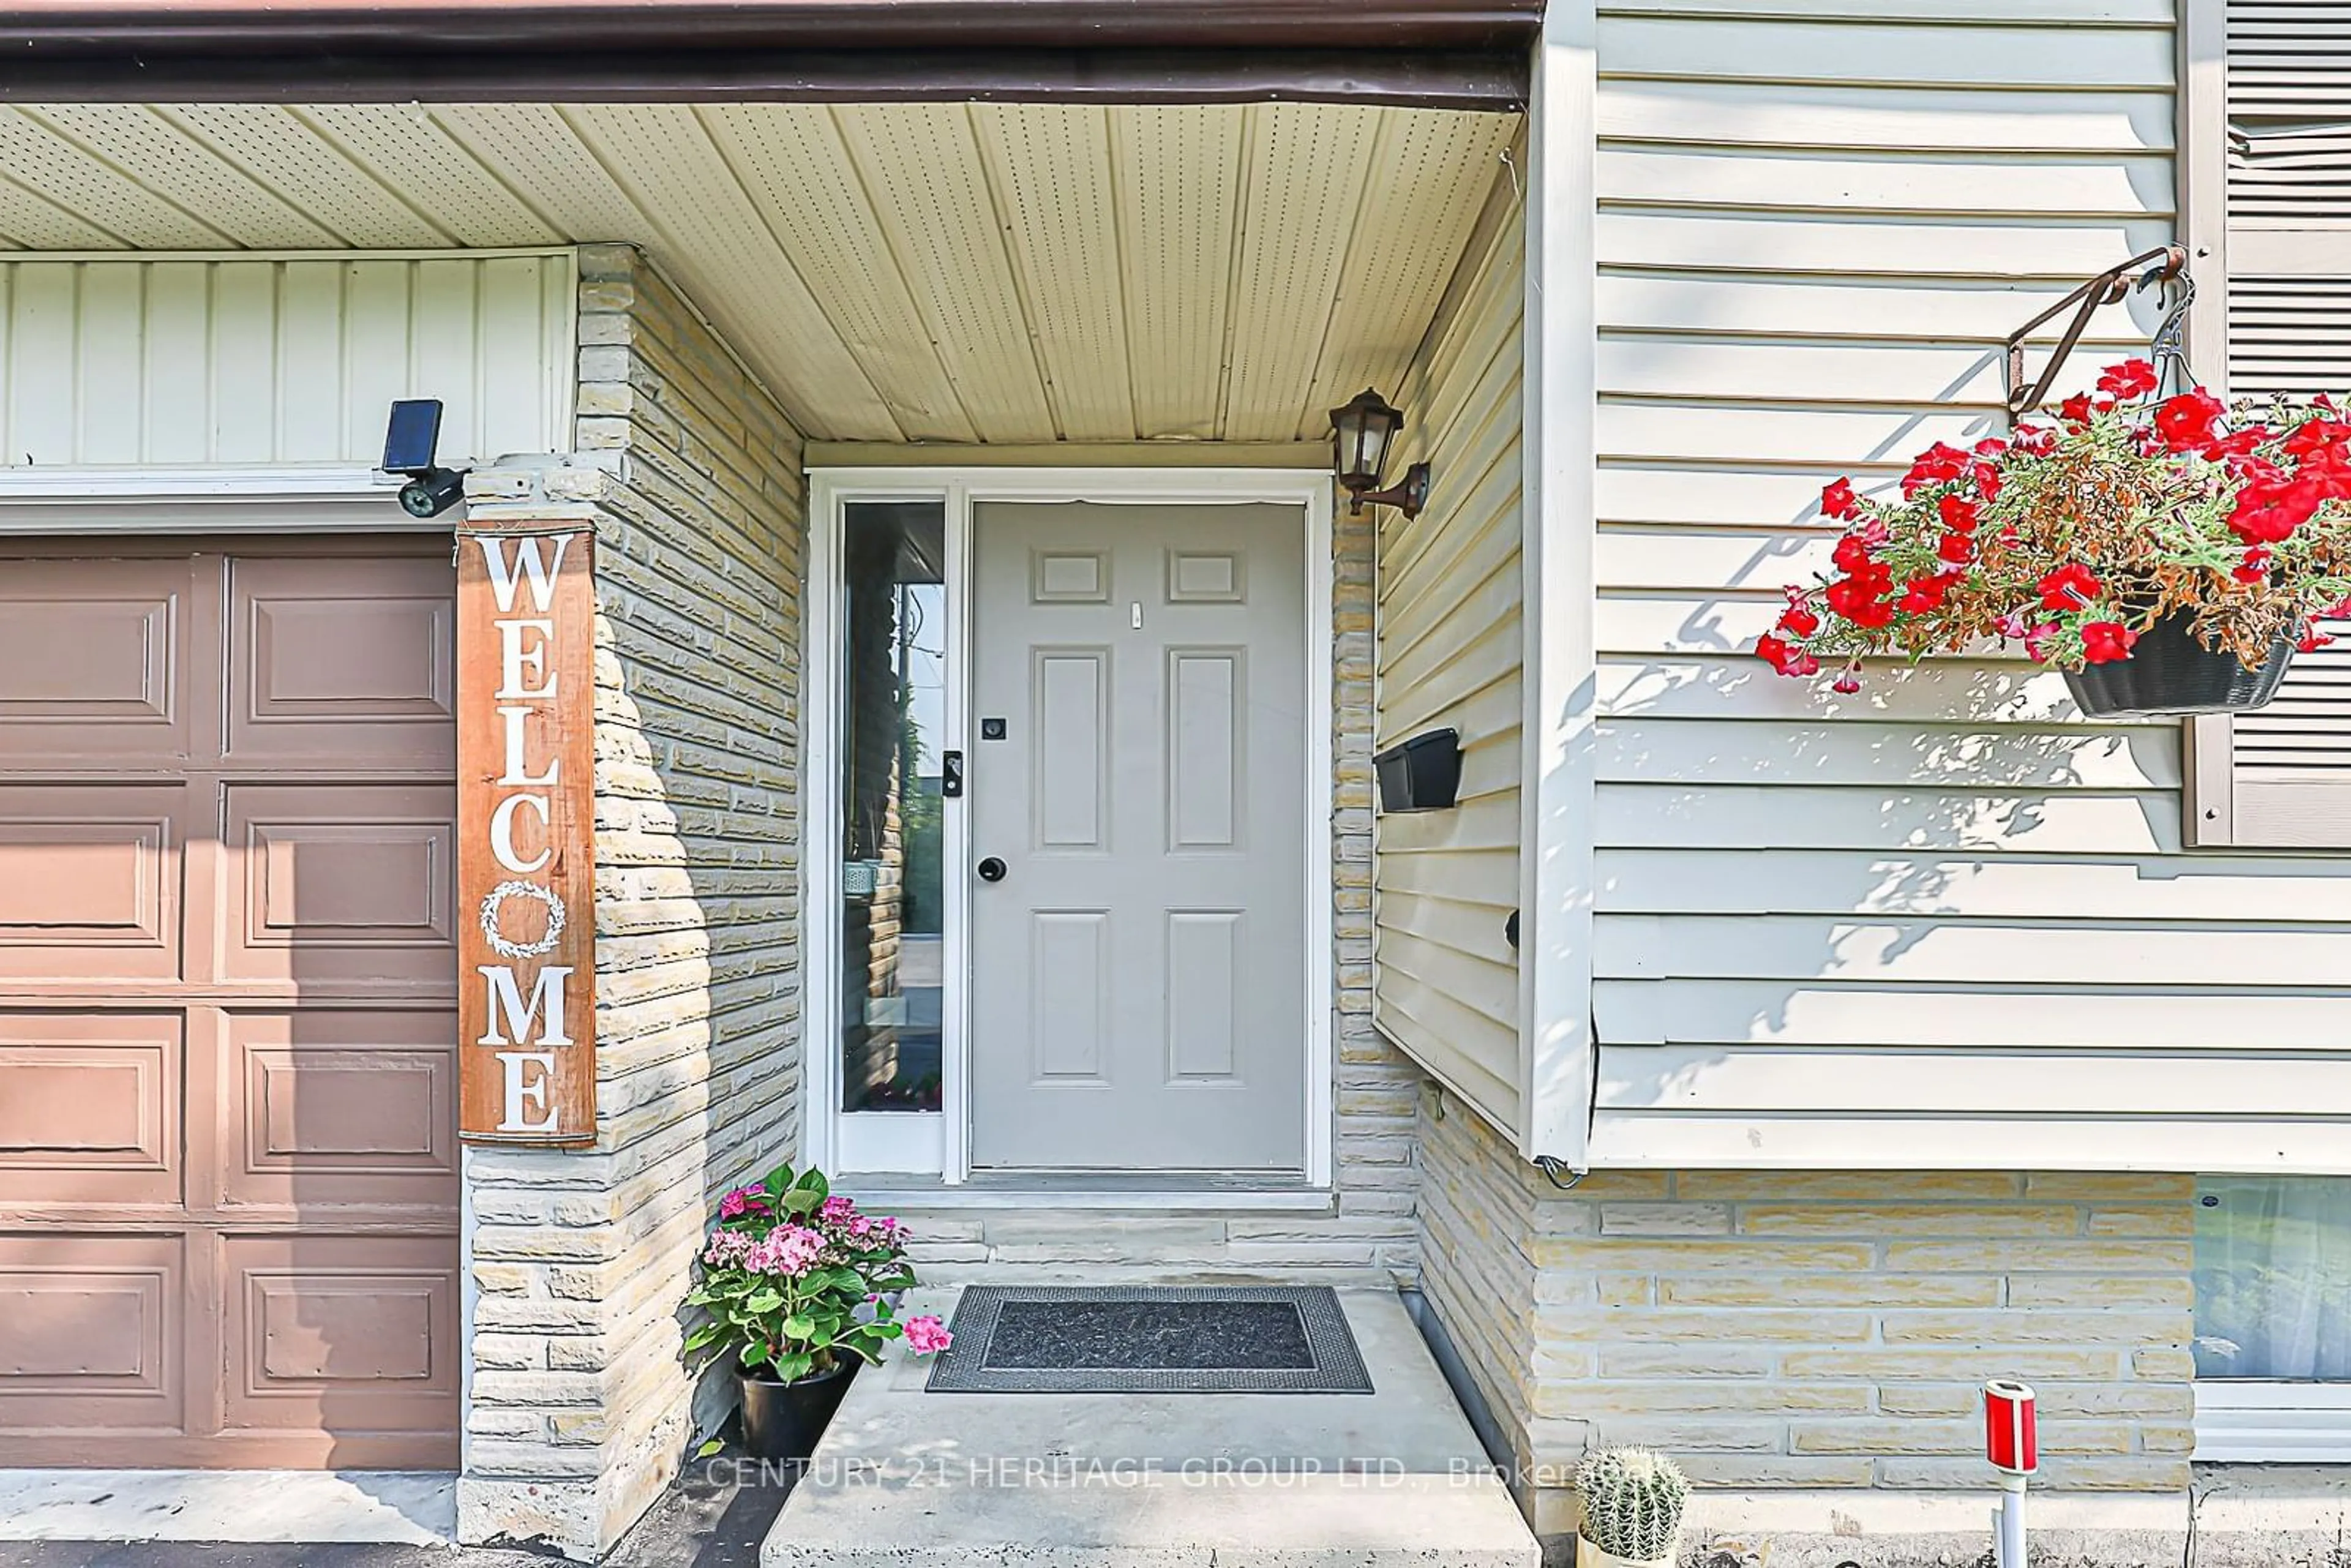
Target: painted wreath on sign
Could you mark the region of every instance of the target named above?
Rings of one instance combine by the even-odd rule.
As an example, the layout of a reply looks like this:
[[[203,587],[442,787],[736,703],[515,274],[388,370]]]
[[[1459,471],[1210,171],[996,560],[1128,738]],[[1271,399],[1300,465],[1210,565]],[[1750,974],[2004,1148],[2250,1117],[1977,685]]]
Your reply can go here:
[[[479,907],[479,923],[488,947],[507,960],[522,960],[543,956],[556,949],[567,925],[567,915],[561,901],[543,885],[512,879],[496,885],[486,894]],[[517,896],[540,903],[548,912],[545,933],[535,942],[518,945],[504,936],[501,927],[501,915],[506,901]]]
[[[1864,496],[1844,477],[1825,487],[1819,515],[1844,528],[1832,549],[1832,572],[1786,590],[1787,608],[1754,649],[1782,675],[1803,677],[1834,668],[1834,690],[1857,692],[1865,659],[1963,653],[1990,642],[2018,644],[2031,660],[2069,673],[2125,661],[2158,624],[2181,629],[2209,653],[2231,655],[2250,671],[2330,642],[2316,622],[2351,615],[2351,423],[2329,398],[2222,401],[2200,388],[2161,398],[2155,366],[2135,359],[2105,371],[2096,391],[2064,400],[2053,423],[2025,422],[2011,439],[1987,438],[1966,451],[1939,442],[1917,458],[1893,496]]]

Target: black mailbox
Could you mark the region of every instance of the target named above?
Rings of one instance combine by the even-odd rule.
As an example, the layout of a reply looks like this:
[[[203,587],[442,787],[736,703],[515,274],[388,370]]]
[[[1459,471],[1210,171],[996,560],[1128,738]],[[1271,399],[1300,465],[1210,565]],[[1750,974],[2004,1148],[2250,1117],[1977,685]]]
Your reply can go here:
[[[1458,732],[1450,727],[1426,731],[1375,754],[1374,760],[1382,811],[1394,813],[1449,809],[1455,805],[1460,779],[1461,758]]]

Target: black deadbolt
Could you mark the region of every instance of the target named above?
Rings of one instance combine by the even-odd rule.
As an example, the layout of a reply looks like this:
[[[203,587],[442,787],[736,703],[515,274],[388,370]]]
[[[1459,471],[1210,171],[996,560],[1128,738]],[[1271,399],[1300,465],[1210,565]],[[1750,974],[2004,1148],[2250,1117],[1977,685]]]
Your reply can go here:
[[[1007,875],[1008,868],[1001,858],[989,856],[979,862],[977,870],[981,879],[989,883],[1000,882]]]

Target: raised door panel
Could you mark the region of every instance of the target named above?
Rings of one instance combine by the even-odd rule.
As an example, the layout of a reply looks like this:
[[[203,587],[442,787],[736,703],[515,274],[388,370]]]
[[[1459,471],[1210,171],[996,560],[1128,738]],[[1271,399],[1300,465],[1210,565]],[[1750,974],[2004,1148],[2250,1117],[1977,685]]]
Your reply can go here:
[[[189,759],[194,694],[191,690],[189,629],[192,568],[185,556],[176,559],[11,559],[0,562],[0,766],[16,769],[174,765]]]
[[[228,601],[227,760],[238,768],[290,760],[342,769],[378,768],[443,773],[454,768],[455,570],[445,559],[240,559],[232,563]]]
[[[230,785],[225,805],[226,851],[220,934],[224,978],[254,981],[407,983],[444,995],[454,980],[455,791],[442,785],[302,786],[253,783]]]
[[[179,784],[0,784],[0,983],[47,983],[83,988],[92,982],[172,979],[182,974],[180,861],[186,837],[187,788]]]
[[[459,1197],[455,1145],[455,1019],[450,1011],[306,1009],[231,1013],[227,1020],[227,1098],[222,1108],[222,1201],[232,1206],[359,1206],[407,1207],[431,1211],[419,1224],[454,1223]]]
[[[0,1013],[0,1202],[26,1206],[172,1205],[183,1198],[183,1020],[176,1012],[81,1012],[19,1010]]]
[[[445,1238],[231,1234],[223,1239],[225,1434],[233,1441],[308,1443],[315,1433],[327,1436],[321,1460],[373,1467],[455,1468],[460,1379],[459,1285],[454,1250]]]
[[[184,1241],[177,1236],[0,1233],[0,1455],[16,1463],[40,1462],[40,1439],[80,1434],[180,1432],[185,1423],[187,1371],[182,1349],[189,1296]],[[117,1463],[136,1462],[128,1451]]]

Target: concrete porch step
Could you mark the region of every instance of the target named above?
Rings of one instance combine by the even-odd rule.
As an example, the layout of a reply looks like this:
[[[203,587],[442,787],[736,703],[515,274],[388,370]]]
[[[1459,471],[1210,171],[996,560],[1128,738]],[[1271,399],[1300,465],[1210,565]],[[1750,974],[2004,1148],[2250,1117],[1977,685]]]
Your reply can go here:
[[[1536,1568],[1541,1554],[1393,1290],[1367,1288],[1339,1292],[1376,1392],[1367,1395],[1187,1394],[1184,1395],[928,1394],[928,1363],[904,1356],[860,1375],[763,1548],[762,1568]],[[935,1291],[914,1308],[951,1316],[956,1290]]]

